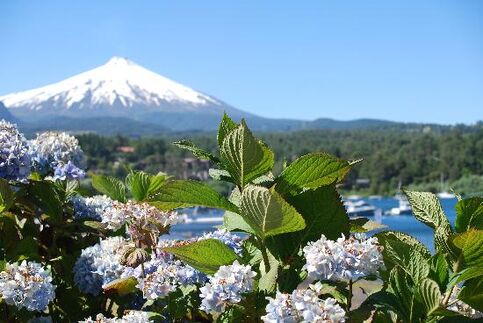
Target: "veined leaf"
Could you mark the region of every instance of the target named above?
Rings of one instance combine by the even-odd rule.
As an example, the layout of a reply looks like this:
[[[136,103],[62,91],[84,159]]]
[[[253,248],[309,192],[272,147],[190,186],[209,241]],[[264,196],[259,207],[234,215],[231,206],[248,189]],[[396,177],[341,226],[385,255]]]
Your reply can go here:
[[[223,220],[223,228],[229,231],[241,231],[254,234],[255,232],[251,227],[243,218],[240,214],[235,213],[233,212],[227,211],[224,213]]]
[[[224,114],[219,126],[217,137],[218,143],[220,149],[220,151],[223,144],[223,142],[227,134],[238,127],[238,124],[235,122],[224,112]]]
[[[193,153],[194,156],[200,159],[207,160],[209,160],[216,164],[220,162],[219,158],[208,152],[198,147],[194,144],[191,142],[187,140],[182,140],[175,142],[172,144],[180,148],[185,149]]]
[[[279,269],[279,263],[271,253],[268,253],[268,260],[270,269],[267,273],[265,270],[265,264],[263,258],[260,264],[260,270],[261,276],[259,280],[259,290],[264,291],[270,293],[275,292],[277,285],[277,281]]]
[[[4,179],[0,179],[0,213],[7,210],[13,205],[14,201],[14,194],[8,183],[9,182]]]
[[[244,219],[257,234],[259,236],[263,238],[280,234],[302,230],[305,226],[305,222],[302,216],[275,191],[262,187],[251,185],[243,189],[240,209],[240,213]]]
[[[231,265],[237,258],[237,257],[234,251],[222,242],[216,239],[206,239],[187,244],[162,249],[173,254],[193,267],[207,274],[213,274],[223,265]]]
[[[276,179],[277,187],[277,191],[283,194],[290,193],[295,194],[300,192],[304,189],[313,189],[334,183],[340,182],[350,170],[351,164],[344,160],[332,156],[326,153],[312,153],[300,157],[283,170],[279,177]]]
[[[161,188],[169,178],[165,173],[161,172],[153,176],[150,176],[150,182],[148,190],[147,197],[150,197],[158,193]]]
[[[94,175],[92,178],[92,186],[99,192],[108,196],[113,199],[124,203],[127,201],[126,194],[126,190],[125,186],[121,180],[112,177],[100,175]]]
[[[107,284],[103,286],[104,291],[108,294],[112,293],[116,293],[122,296],[122,295],[126,295],[136,291],[137,290],[136,286],[138,283],[136,278],[132,277],[127,277],[129,278],[122,278],[116,279]]]
[[[177,180],[168,182],[160,188],[157,195],[150,199],[149,203],[162,210],[171,210],[176,208],[196,206],[202,206],[228,210],[234,212],[238,211],[237,207],[213,189],[205,184],[201,182],[189,180]]]
[[[126,185],[129,189],[133,197],[136,201],[141,201],[145,199],[148,195],[150,184],[150,179],[149,175],[143,172],[132,172],[126,176]]]
[[[483,197],[473,197],[471,198],[465,199],[458,202],[455,208],[457,215],[455,223],[456,232],[460,233],[472,228],[483,230]]]
[[[427,314],[429,315],[439,308],[440,302],[442,296],[438,284],[434,281],[428,278],[421,280],[417,286],[418,295],[424,306]]]
[[[445,227],[450,229],[449,232],[451,232],[451,227],[445,215],[438,198],[435,194],[428,192],[420,192],[405,190],[403,190],[408,199],[410,203],[415,217],[420,221],[434,229]]]
[[[242,188],[255,179],[263,175],[272,169],[274,162],[274,154],[269,148],[255,138],[243,120],[241,125],[226,135],[223,141],[220,152],[224,164],[235,182]]]
[[[233,180],[230,175],[228,171],[220,169],[215,169],[211,168],[210,167],[209,172],[210,177],[214,179],[214,180],[223,181],[233,182]]]
[[[483,230],[470,229],[469,231],[456,235],[453,241],[454,245],[460,249],[462,253],[466,267],[474,267],[478,268],[483,269]]]
[[[465,282],[464,286],[458,296],[458,299],[466,303],[475,309],[479,311],[483,311],[483,278],[481,275],[480,277],[474,278]]]

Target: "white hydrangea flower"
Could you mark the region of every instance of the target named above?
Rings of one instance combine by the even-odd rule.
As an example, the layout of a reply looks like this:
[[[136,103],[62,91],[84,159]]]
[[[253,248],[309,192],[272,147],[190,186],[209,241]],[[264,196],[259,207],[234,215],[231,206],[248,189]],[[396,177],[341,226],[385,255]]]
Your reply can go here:
[[[224,311],[225,307],[229,304],[240,303],[243,292],[244,293],[252,291],[253,287],[253,279],[256,275],[249,265],[241,265],[237,260],[231,265],[225,266],[221,266],[215,274],[209,278],[209,282],[200,289],[201,293],[200,296],[202,300],[200,309],[210,313],[220,313]]]
[[[113,200],[105,195],[95,195],[97,196],[89,197],[75,196],[71,198],[74,210],[74,218],[77,219],[94,219],[92,220],[102,221],[104,213],[112,206]]]
[[[320,299],[318,293],[311,288],[307,289],[295,289],[292,294],[288,294],[277,292],[275,298],[268,298],[269,302],[266,308],[267,315],[263,316],[262,319],[265,322],[275,323],[282,322],[286,323],[305,322],[335,323],[340,322],[345,322],[345,312],[339,304],[332,298],[328,298],[324,300]]]
[[[314,242],[309,242],[303,250],[306,260],[306,264],[303,268],[307,270],[310,280],[326,279],[333,280],[353,280],[365,276],[377,273],[378,269],[383,266],[383,260],[381,252],[382,248],[378,243],[377,238],[367,238],[363,235],[352,236],[347,239],[343,236],[336,241],[328,240],[323,234],[320,239]]]
[[[230,232],[225,229],[217,229],[217,230],[203,234],[202,236],[198,238],[198,240],[211,239],[215,239],[219,240],[229,247],[236,253],[241,256],[242,250],[242,239],[238,236]]]
[[[107,318],[102,314],[96,315],[95,319],[88,318],[84,320],[78,322],[80,323],[150,323],[155,321],[149,319],[148,313],[141,311],[130,311],[121,318]]]
[[[6,304],[15,306],[20,309],[25,308],[30,311],[44,311],[47,307],[48,303],[52,301],[55,297],[55,287],[52,283],[52,278],[49,272],[42,267],[40,263],[23,261],[20,265],[16,263],[12,264],[7,264],[5,269],[0,274],[0,292],[1,298]]]

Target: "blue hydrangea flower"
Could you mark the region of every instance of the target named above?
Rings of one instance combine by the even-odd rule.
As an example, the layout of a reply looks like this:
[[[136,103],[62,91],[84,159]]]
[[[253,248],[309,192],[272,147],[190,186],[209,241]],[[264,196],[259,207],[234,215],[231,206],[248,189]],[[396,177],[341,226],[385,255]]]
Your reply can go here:
[[[82,250],[81,254],[74,266],[74,282],[82,292],[94,295],[99,295],[102,290],[102,286],[120,277],[125,269],[120,263],[121,253],[123,248],[127,243],[122,237],[109,237],[95,245]]]
[[[33,169],[43,175],[53,175],[57,168],[61,172],[63,167],[69,164],[69,162],[74,165],[77,169],[81,169],[85,168],[85,157],[82,150],[79,145],[78,141],[75,137],[63,132],[45,132],[37,135],[36,139],[30,141],[30,151],[32,158],[32,163]],[[72,172],[74,169],[71,165],[63,172],[65,173],[68,171]],[[79,174],[78,171],[73,173]]]
[[[75,196],[71,198],[74,210],[74,218],[78,220],[81,219],[91,219],[99,221],[102,221],[103,215],[106,211],[106,210],[112,206],[113,200],[105,195],[96,195],[98,196],[89,197]]]
[[[96,315],[95,319],[88,318],[78,323],[150,323],[155,321],[149,319],[149,315],[147,312],[139,311],[130,311],[121,318],[107,318],[102,314]]]
[[[5,270],[0,273],[0,293],[1,297],[6,304],[15,306],[20,309],[25,308],[30,311],[44,311],[47,307],[48,303],[52,301],[55,297],[55,287],[52,283],[52,278],[49,272],[44,269],[40,263],[23,261],[20,265],[16,263],[12,264],[7,264]]]
[[[26,180],[30,173],[31,160],[27,143],[25,137],[18,131],[17,126],[1,119],[0,124],[0,178],[3,178],[7,180],[24,181]]]
[[[53,179],[56,180],[79,180],[85,177],[85,172],[81,169],[76,166],[71,162],[70,161],[66,164],[61,164],[59,163],[56,167],[54,171],[54,175]]]

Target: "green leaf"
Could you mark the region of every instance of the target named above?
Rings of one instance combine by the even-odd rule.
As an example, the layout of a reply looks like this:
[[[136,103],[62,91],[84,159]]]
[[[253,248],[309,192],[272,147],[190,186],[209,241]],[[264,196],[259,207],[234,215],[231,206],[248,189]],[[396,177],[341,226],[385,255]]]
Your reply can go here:
[[[268,293],[272,293],[276,291],[279,268],[279,263],[271,253],[268,253],[268,258],[270,270],[267,273],[265,270],[265,264],[262,258],[260,265],[260,272],[261,276],[259,280],[259,290],[264,291]]]
[[[198,147],[194,144],[191,142],[187,140],[182,140],[175,142],[172,144],[180,148],[185,149],[193,153],[194,156],[200,159],[207,160],[209,160],[216,164],[220,162],[219,158],[208,152]]]
[[[483,230],[470,229],[469,231],[462,233],[456,235],[453,240],[454,245],[460,249],[461,249],[464,261],[465,267],[470,267],[483,268]]]
[[[243,120],[241,125],[227,134],[223,141],[220,152],[223,162],[230,174],[239,187],[243,188],[247,184],[271,170],[274,164],[274,155],[272,151],[261,142],[256,140]]]
[[[243,189],[240,209],[240,213],[244,219],[257,234],[263,239],[269,236],[302,230],[305,226],[305,222],[302,216],[275,191],[262,187],[251,185]]]
[[[377,222],[370,220],[366,218],[360,217],[360,218],[349,219],[350,227],[350,231],[353,232],[365,232],[377,230],[382,229],[387,227],[387,226]]]
[[[157,175],[151,176],[150,177],[150,182],[148,190],[147,197],[150,197],[158,193],[161,188],[166,182],[168,178],[168,177],[165,173],[161,172],[160,171]]]
[[[448,283],[449,279],[449,267],[447,262],[443,254],[438,253],[432,256],[430,264],[431,266],[430,278],[437,282],[439,286],[441,291],[444,292]]]
[[[228,211],[226,211],[223,217],[223,228],[229,231],[241,231],[254,234],[255,232],[250,226],[243,218],[242,216],[236,213]]]
[[[424,306],[427,314],[429,315],[439,308],[440,302],[442,296],[438,284],[434,281],[428,278],[424,278],[426,279],[421,280],[417,286],[417,291],[419,298]]]
[[[287,193],[296,194],[300,192],[304,189],[314,189],[323,186],[342,181],[350,169],[351,165],[349,162],[332,156],[326,153],[312,153],[300,157],[283,170],[279,177],[276,179],[277,187],[277,191],[284,195]]]
[[[92,186],[99,192],[106,195],[112,199],[121,202],[125,203],[127,201],[126,194],[126,189],[124,184],[118,179],[112,177],[100,175],[93,175],[92,180]]]
[[[14,193],[11,189],[9,184],[7,183],[9,182],[4,179],[0,179],[0,213],[4,211],[6,211],[13,205],[14,201]]]
[[[239,211],[237,207],[213,189],[202,182],[189,180],[176,180],[168,182],[160,188],[157,195],[150,199],[149,203],[162,210],[171,210],[176,208],[196,206],[202,206],[228,210],[236,212]]]
[[[442,208],[439,200],[435,194],[428,192],[417,192],[415,191],[403,190],[409,201],[411,205],[414,216],[420,221],[434,229],[440,228],[442,227],[449,228],[449,232],[451,232],[451,227],[446,217]]]
[[[31,181],[29,188],[29,194],[33,201],[40,207],[43,212],[47,215],[55,222],[60,222],[62,217],[63,212],[63,208],[62,204],[61,199],[58,193],[51,182],[37,181]]]
[[[226,136],[232,131],[238,127],[238,124],[235,122],[224,112],[224,114],[219,126],[217,137],[218,143],[220,149],[220,151],[223,144],[223,142]]]
[[[458,202],[455,207],[457,216],[456,218],[455,225],[456,232],[460,233],[466,231],[471,228],[483,230],[483,197],[473,197],[471,198],[465,199]]]
[[[209,172],[210,177],[214,179],[214,180],[223,181],[232,182],[233,180],[230,175],[228,171],[219,169],[215,169],[211,168],[210,167]]]
[[[149,175],[143,172],[135,172],[133,171],[127,175],[126,180],[126,185],[129,189],[133,197],[137,201],[141,201],[145,199],[148,195],[150,184],[150,179]]]
[[[479,311],[483,311],[483,277],[480,277],[472,279],[466,282],[465,282],[464,286],[458,296],[458,299],[466,303],[475,309]]]
[[[122,295],[126,295],[135,292],[137,289],[136,285],[138,284],[137,279],[133,277],[129,277],[127,278],[122,278],[116,279],[107,284],[103,286],[105,293],[109,294],[116,293],[122,296]]]
[[[407,273],[412,280],[415,284],[419,284],[421,280],[422,280],[428,277],[430,273],[430,265],[427,258],[418,251],[414,249],[411,249],[409,259],[405,259],[402,267]]]
[[[204,239],[192,243],[171,247],[164,248],[162,249],[173,254],[193,267],[207,274],[213,274],[223,265],[231,265],[237,258],[235,252],[219,240],[213,239]]]

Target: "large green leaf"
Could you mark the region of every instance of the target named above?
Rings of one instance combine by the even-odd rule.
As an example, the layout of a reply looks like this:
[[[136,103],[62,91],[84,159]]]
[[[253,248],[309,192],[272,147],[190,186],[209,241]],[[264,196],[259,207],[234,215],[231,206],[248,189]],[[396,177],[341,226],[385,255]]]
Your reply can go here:
[[[148,195],[150,186],[150,179],[149,175],[143,172],[132,172],[126,176],[126,184],[130,191],[133,197],[137,201],[141,201],[145,199]]]
[[[57,222],[61,221],[62,216],[63,212],[63,207],[61,199],[53,183],[48,182],[44,181],[31,181],[29,188],[29,195],[32,199],[42,210],[46,214],[54,221]]]
[[[168,182],[159,189],[157,194],[148,202],[151,204],[162,210],[171,210],[176,208],[196,206],[202,206],[227,210],[235,212],[238,211],[237,207],[213,189],[202,182],[189,180],[176,180]]]
[[[211,162],[215,163],[219,163],[220,162],[219,158],[208,152],[198,147],[194,144],[191,142],[187,140],[181,140],[179,141],[173,143],[173,144],[178,147],[184,149],[185,149],[193,153],[193,155],[200,159],[213,161]]]
[[[238,124],[231,119],[225,112],[219,126],[217,137],[218,143],[220,150],[221,150],[223,142],[226,136],[232,131],[238,127]]]
[[[453,241],[454,245],[461,250],[464,261],[465,267],[474,267],[479,268],[483,270],[483,230],[470,229],[469,231],[456,235]]]
[[[255,138],[243,120],[241,125],[226,135],[223,141],[220,152],[224,164],[232,177],[239,187],[243,188],[254,179],[263,175],[272,169],[274,162],[274,154],[269,148]]]
[[[158,173],[158,174],[150,176],[150,181],[147,196],[150,197],[158,193],[161,188],[165,183],[167,181],[168,177],[165,173],[161,172]]]
[[[294,207],[287,203],[276,191],[258,186],[250,185],[243,190],[240,208],[240,213],[244,219],[257,234],[259,236],[263,238],[284,233],[299,231],[305,228],[305,222],[303,218]]]
[[[420,221],[434,229],[443,227],[447,228],[451,228],[449,223],[442,208],[439,200],[435,194],[428,192],[420,192],[405,190],[403,190],[409,201],[411,205],[414,216]],[[451,232],[451,229],[448,231]]]
[[[442,296],[438,284],[434,281],[428,278],[424,278],[426,279],[421,280],[417,286],[417,292],[418,296],[425,308],[427,314],[429,315],[439,308],[440,302]]]
[[[466,303],[475,309],[479,311],[483,311],[483,277],[480,277],[472,279],[466,282],[465,282],[464,286],[458,296],[458,299]]]
[[[295,194],[305,189],[312,189],[331,184],[335,182],[340,182],[350,170],[351,164],[344,160],[332,156],[326,153],[312,153],[300,157],[283,170],[283,171],[276,180],[277,184],[277,190],[282,194],[291,193]]]
[[[455,225],[456,232],[460,233],[472,228],[483,230],[483,197],[473,197],[471,198],[465,199],[458,202],[455,208],[457,215]]]
[[[94,175],[92,178],[92,186],[99,192],[108,196],[113,199],[124,203],[127,201],[126,194],[126,190],[125,186],[121,180],[112,177],[100,175]]]
[[[264,291],[268,293],[274,293],[277,287],[277,281],[279,270],[279,263],[271,253],[268,253],[269,270],[267,273],[265,270],[265,265],[264,260],[261,261],[260,266],[260,272],[261,276],[259,280],[259,290]]]
[[[240,214],[235,213],[233,212],[227,211],[224,213],[223,220],[223,228],[229,231],[241,231],[254,234],[255,232],[251,227],[243,218]]]
[[[7,210],[13,205],[14,201],[14,194],[8,183],[9,182],[4,179],[0,179],[0,213]]]
[[[164,248],[164,250],[173,254],[193,267],[207,274],[213,274],[223,265],[231,265],[237,258],[236,253],[222,242],[216,239],[204,239],[192,243],[176,246]]]

